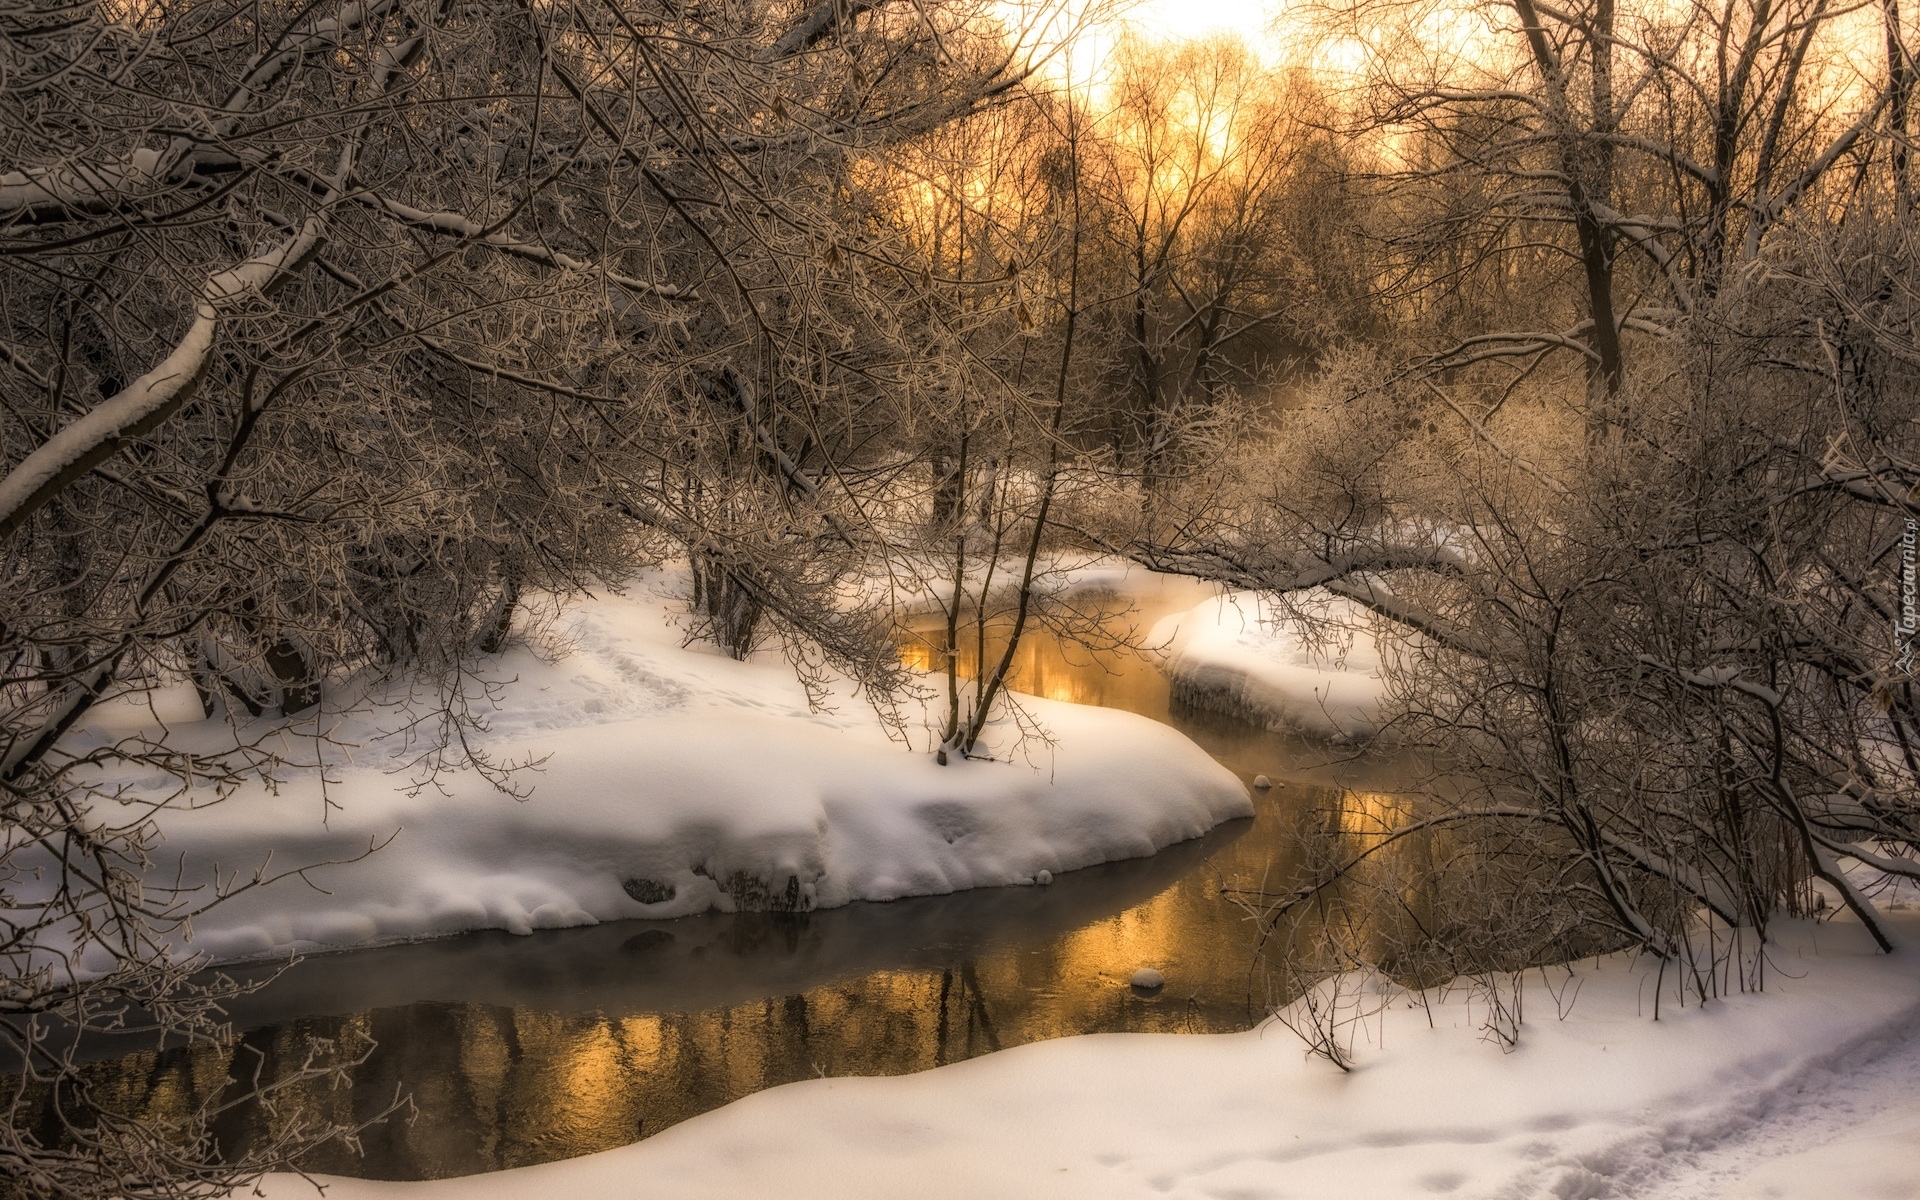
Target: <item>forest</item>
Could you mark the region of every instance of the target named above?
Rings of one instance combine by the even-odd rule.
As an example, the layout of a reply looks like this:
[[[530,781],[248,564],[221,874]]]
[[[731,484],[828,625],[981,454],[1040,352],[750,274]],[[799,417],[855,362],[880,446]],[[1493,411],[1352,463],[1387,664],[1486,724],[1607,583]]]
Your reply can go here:
[[[237,1155],[219,1147],[217,1105],[162,1123],[125,1114],[89,1078],[73,1035],[217,1040],[238,984],[192,953],[196,920],[308,869],[297,848],[191,883],[170,866],[169,813],[235,805],[355,746],[343,720],[387,721],[415,790],[467,779],[535,806],[543,764],[489,742],[500,654],[545,638],[571,608],[665,566],[685,572],[683,639],[734,661],[780,658],[814,704],[838,703],[949,773],[995,756],[994,727],[1051,736],[1017,685],[1022,637],[1115,649],[1112,597],[1066,586],[1059,563],[1102,561],[1252,594],[1324,657],[1376,645],[1381,701],[1365,740],[1426,764],[1391,806],[1322,814],[1344,836],[1307,839],[1293,869],[1229,886],[1297,994],[1333,997],[1288,1018],[1325,1059],[1350,1066],[1333,978],[1361,969],[1417,987],[1478,978],[1495,1001],[1531,967],[1633,950],[1689,1003],[1764,988],[1775,923],[1844,912],[1884,952],[1901,942],[1882,893],[1919,881],[1920,234],[1915,225],[1913,16],[1888,0],[1312,0],[1275,9],[1264,42],[1119,33],[1107,7],[937,0],[28,0],[0,11],[0,1039],[9,1060],[0,1195],[213,1197],[359,1129],[358,1121],[303,1117]],[[304,1069],[251,1095],[338,1075],[352,1048],[316,1042]],[[185,720],[114,724],[161,696],[191,697]]]

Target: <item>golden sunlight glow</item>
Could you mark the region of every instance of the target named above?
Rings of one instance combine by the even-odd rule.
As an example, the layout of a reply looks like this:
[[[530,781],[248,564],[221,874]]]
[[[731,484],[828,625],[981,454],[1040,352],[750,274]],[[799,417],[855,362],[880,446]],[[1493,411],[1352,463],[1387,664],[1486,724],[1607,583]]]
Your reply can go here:
[[[1265,0],[1145,0],[1138,5],[1124,11],[1119,20],[1155,40],[1188,40],[1224,34],[1236,36],[1255,49],[1266,42],[1279,5]]]
[[[1390,794],[1353,791],[1346,794],[1342,800],[1339,817],[1339,825],[1342,833],[1361,837],[1380,836],[1390,832],[1406,821],[1405,799]]]
[[[1096,96],[1105,88],[1116,47],[1129,35],[1151,43],[1170,44],[1224,37],[1238,39],[1264,67],[1301,66],[1332,84],[1359,83],[1381,56],[1396,58],[1412,53],[1443,73],[1504,75],[1525,57],[1510,7],[1466,4],[1455,0],[1428,0],[1403,8],[1404,26],[1354,29],[1340,35],[1323,23],[1315,30],[1316,9],[1279,0],[1138,0],[1106,8],[1106,0],[1000,0],[1007,25],[1030,28],[1028,44],[1050,58],[1048,75]],[[1829,40],[1835,53],[1819,59],[1808,82],[1810,94],[1822,103],[1854,103],[1885,65],[1879,5],[1859,5],[1832,19]],[[1649,0],[1649,8],[1677,20],[1688,10],[1687,0]],[[1030,24],[1044,4],[1046,14],[1037,30]]]
[[[1142,656],[1119,645],[1129,630],[1122,619],[1108,631],[1115,644],[1094,648],[1066,644],[1042,627],[1029,627],[1017,648],[1008,683],[1016,691],[1057,701],[1117,708],[1157,718],[1165,717],[1170,702],[1165,677]],[[914,670],[937,672],[945,669],[944,624],[937,616],[916,619],[900,639],[901,662]],[[979,658],[978,626],[970,619],[962,624],[959,637],[958,674],[969,681],[977,677]],[[990,621],[985,646],[990,664],[1003,654],[1011,622],[1002,618]]]
[[[1275,33],[1282,0],[1137,0],[1107,13],[1089,15],[1090,5],[1082,0],[1067,0],[1044,29],[1034,35],[1034,43],[1050,58],[1048,73],[1075,88],[1097,92],[1105,85],[1107,66],[1118,43],[1129,35],[1155,43],[1176,43],[1222,37],[1238,38],[1265,66],[1277,66],[1281,59],[1281,40]],[[1006,23],[1015,28],[1032,19],[1032,0],[1002,0]]]

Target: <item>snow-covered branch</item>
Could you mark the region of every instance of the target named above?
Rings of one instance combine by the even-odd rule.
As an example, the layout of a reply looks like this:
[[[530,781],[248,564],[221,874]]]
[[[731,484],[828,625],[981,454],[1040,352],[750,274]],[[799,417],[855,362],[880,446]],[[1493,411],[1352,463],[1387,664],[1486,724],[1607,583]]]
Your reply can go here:
[[[0,479],[0,541],[13,535],[36,511],[76,479],[119,452],[124,443],[153,429],[190,399],[213,358],[217,329],[224,314],[253,297],[265,297],[289,274],[302,268],[320,244],[324,223],[318,216],[309,219],[297,235],[206,280],[187,329],[159,364],[57,432]]]
[[[688,288],[640,279],[569,255],[541,242],[527,240],[455,212],[422,210],[383,194],[358,189],[349,196],[356,203],[375,209],[411,228],[457,238],[530,262],[561,270],[596,274],[626,291],[669,299],[698,299]]]
[[[244,115],[252,111],[295,66],[309,57],[337,50],[345,38],[400,8],[401,0],[350,0],[337,15],[310,21],[251,58],[204,135],[175,135],[164,150],[147,147],[136,148],[117,161],[93,162],[82,159],[0,173],[0,224],[37,225],[116,211],[170,187],[183,185],[201,174],[230,172],[239,162],[223,145]]]

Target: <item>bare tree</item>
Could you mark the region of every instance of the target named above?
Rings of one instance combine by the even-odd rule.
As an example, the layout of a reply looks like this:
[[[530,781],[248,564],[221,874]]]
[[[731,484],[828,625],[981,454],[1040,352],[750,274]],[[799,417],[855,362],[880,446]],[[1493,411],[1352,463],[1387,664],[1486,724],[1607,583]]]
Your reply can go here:
[[[1293,292],[1285,204],[1294,159],[1306,140],[1291,117],[1290,98],[1242,44],[1231,40],[1156,46],[1132,39],[1123,42],[1108,63],[1107,95],[1093,144],[1091,222],[1108,243],[1094,249],[1103,269],[1096,286],[1112,294],[1102,318],[1112,323],[1120,351],[1143,479],[1150,497],[1172,466],[1174,432],[1213,412],[1230,383],[1264,382],[1261,336],[1275,334],[1298,295]]]
[[[1006,95],[1032,64],[986,5],[834,3],[707,7],[376,0],[296,6],[196,2],[178,6],[40,3],[1,14],[0,349],[0,1030],[22,1074],[10,1077],[0,1172],[35,1196],[214,1195],[343,1130],[316,1125],[230,1161],[205,1136],[211,1112],[135,1136],[73,1068],[74,1039],[122,1032],[217,1037],[221,989],[187,986],[189,920],[223,895],[151,886],[154,813],[194,789],[204,803],[287,763],[274,731],[301,714],[314,739],[376,679],[401,674],[442,684],[446,703],[425,724],[424,770],[470,764],[511,789],[511,772],[470,748],[467,663],[505,643],[522,594],[615,583],[673,545],[689,549],[726,595],[718,636],[744,652],[760,613],[778,622],[805,662],[834,664],[883,689],[899,669],[875,622],[842,611],[832,591],[849,560],[822,547],[871,547],[872,464],[917,397],[900,300],[915,291],[851,183],[855,164]],[[96,737],[91,712],[190,679],[223,735]],[[133,772],[178,780],[172,797],[117,804],[113,782]],[[51,1099],[64,1143],[22,1125],[28,1094]]]
[[[1492,362],[1523,378],[1550,358],[1569,353],[1584,367],[1595,429],[1605,428],[1625,386],[1632,342],[1665,339],[1758,258],[1769,234],[1830,175],[1862,160],[1903,76],[1864,87],[1841,67],[1852,8],[1820,0],[1755,5],[1696,3],[1674,10],[1599,0],[1566,8],[1516,0],[1455,11],[1443,26],[1464,35],[1468,51],[1442,48],[1421,33],[1432,6],[1358,3],[1333,9],[1331,33],[1354,38],[1360,25],[1383,22],[1399,36],[1374,40],[1367,95],[1356,129],[1391,130],[1396,142],[1379,150],[1383,235],[1396,249],[1389,271],[1401,295],[1456,296],[1469,289],[1509,301],[1491,311],[1473,303],[1433,330],[1427,368],[1450,372]],[[1558,326],[1541,323],[1542,308],[1560,318]]]
[[[1470,83],[1407,52],[1377,83],[1399,140],[1363,221],[1387,236],[1365,264],[1395,325],[1384,345],[1328,355],[1316,391],[1266,437],[1224,446],[1168,499],[1169,520],[1148,528],[1123,509],[1108,513],[1107,543],[1147,563],[1287,596],[1318,588],[1357,600],[1377,618],[1395,702],[1386,736],[1432,751],[1441,769],[1364,839],[1257,900],[1271,921],[1290,927],[1379,872],[1382,896],[1406,895],[1395,855],[1436,855],[1448,873],[1428,911],[1346,941],[1342,955],[1495,973],[1601,946],[1635,945],[1660,956],[1682,998],[1763,986],[1768,923],[1836,898],[1887,948],[1893,937],[1873,905],[1874,879],[1916,876],[1920,827],[1899,557],[1913,514],[1912,243],[1901,218],[1886,78],[1835,86],[1839,11],[1690,8],[1678,18],[1619,10],[1484,9],[1481,32],[1519,45],[1467,65],[1492,77]],[[1570,314],[1558,328],[1529,324],[1550,311]]]
[[[1920,876],[1920,773],[1915,772],[1910,635],[1902,634],[1901,555],[1914,527],[1913,395],[1910,233],[1871,204],[1835,227],[1780,241],[1775,273],[1722,291],[1718,321],[1664,354],[1658,374],[1634,381],[1613,444],[1595,446],[1575,405],[1512,402],[1493,420],[1462,430],[1439,394],[1383,434],[1378,427],[1413,404],[1378,387],[1379,369],[1364,362],[1327,407],[1298,412],[1276,439],[1227,471],[1247,475],[1278,458],[1290,467],[1274,489],[1215,501],[1207,548],[1192,547],[1175,564],[1278,592],[1298,591],[1307,546],[1332,565],[1323,533],[1346,515],[1362,569],[1332,578],[1332,589],[1375,601],[1396,704],[1388,735],[1436,755],[1435,777],[1353,844],[1262,899],[1271,922],[1317,919],[1328,899],[1384,870],[1383,895],[1406,896],[1401,852],[1441,859],[1438,904],[1406,928],[1370,930],[1358,943],[1383,967],[1438,961],[1477,971],[1511,970],[1599,946],[1637,945],[1663,958],[1681,995],[1703,999],[1764,985],[1766,932],[1775,915],[1813,912],[1816,879],[1889,950],[1894,939],[1873,904],[1874,879]],[[1427,560],[1385,558],[1422,530]],[[1342,911],[1393,912],[1394,905],[1347,905]]]

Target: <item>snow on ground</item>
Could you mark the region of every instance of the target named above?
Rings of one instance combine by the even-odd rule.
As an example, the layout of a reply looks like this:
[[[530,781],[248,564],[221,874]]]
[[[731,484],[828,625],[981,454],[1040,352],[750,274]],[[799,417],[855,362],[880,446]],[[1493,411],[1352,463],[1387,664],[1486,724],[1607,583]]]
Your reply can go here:
[[[1653,1200],[1920,1200],[1920,1012],[1882,1039],[1873,1039],[1812,1068],[1788,1087],[1755,1097],[1748,1124],[1726,1139],[1675,1154],[1670,1176],[1656,1189],[1635,1193]],[[1855,868],[1855,882],[1910,932],[1920,923],[1920,884]],[[1816,885],[1829,905],[1838,906],[1838,892],[1823,883]]]
[[[1902,1037],[1887,1043],[1873,1042],[1828,1064],[1815,1067],[1795,1086],[1763,1099],[1753,1124],[1723,1143],[1674,1154],[1673,1175],[1635,1195],[1662,1200],[1920,1200],[1920,1029],[1910,1024]]]
[[[1293,601],[1299,613],[1283,613],[1251,592],[1230,592],[1163,619],[1153,627],[1146,644],[1160,653],[1177,699],[1199,708],[1223,712],[1255,723],[1327,737],[1360,738],[1377,731],[1384,689],[1368,615],[1348,600],[1311,592]],[[1304,614],[1330,623],[1340,636],[1309,638],[1299,617]]]
[[[1859,1200],[1912,1200],[1920,1195],[1920,1100],[1908,1099],[1860,1127],[1841,1134],[1837,1140],[1764,1162],[1727,1191],[1725,1200],[1828,1200],[1839,1196]],[[1920,1054],[1908,1054],[1904,1062],[1908,1086],[1920,1069]]]
[[[1375,1024],[1352,1075],[1303,1057],[1299,1041],[1275,1024],[1236,1036],[1094,1035],[1029,1045],[912,1076],[814,1080],[764,1091],[620,1150],[494,1174],[418,1184],[326,1179],[330,1200],[642,1200],[683,1196],[951,1200],[1186,1198],[1197,1200],[1388,1200],[1439,1196],[1595,1200],[1602,1197],[1869,1199],[1920,1195],[1915,1116],[1920,1094],[1920,953],[1876,956],[1860,927],[1844,917],[1824,926],[1782,923],[1765,991],[1676,1010],[1670,994],[1658,1022],[1651,1019],[1654,964],[1618,956],[1578,964],[1576,997],[1557,971],[1528,982],[1525,1033],[1508,1054],[1482,1037],[1482,1010],[1465,988],[1434,998],[1431,1011],[1400,996]],[[310,1182],[278,1175],[264,1184],[269,1200],[314,1196]],[[1893,917],[1910,941],[1920,932],[1914,913]],[[1574,1001],[1564,1014],[1545,979]]]
[[[252,787],[217,805],[162,814],[152,880],[193,884],[332,862],[230,899],[194,921],[190,949],[227,961],[303,949],[364,945],[492,927],[518,932],[619,918],[675,916],[720,907],[816,907],[1034,881],[1037,875],[1150,853],[1252,811],[1241,783],[1175,730],[1128,713],[1027,699],[1052,742],[1015,747],[1012,730],[993,730],[988,745],[1002,761],[939,764],[893,738],[861,700],[838,697],[835,711],[815,712],[784,661],[738,662],[681,642],[667,594],[675,578],[654,576],[624,596],[605,596],[576,607],[562,621],[563,654],[514,649],[486,668],[500,685],[481,746],[498,761],[541,759],[517,781],[534,789],[527,800],[502,794],[470,770],[412,789],[403,738],[374,736],[402,722],[392,705],[345,717],[333,734],[359,749],[326,748],[327,772],[285,770],[275,791]],[[181,745],[218,732],[195,721],[171,727]],[[163,793],[165,780],[130,780],[129,800]]]

